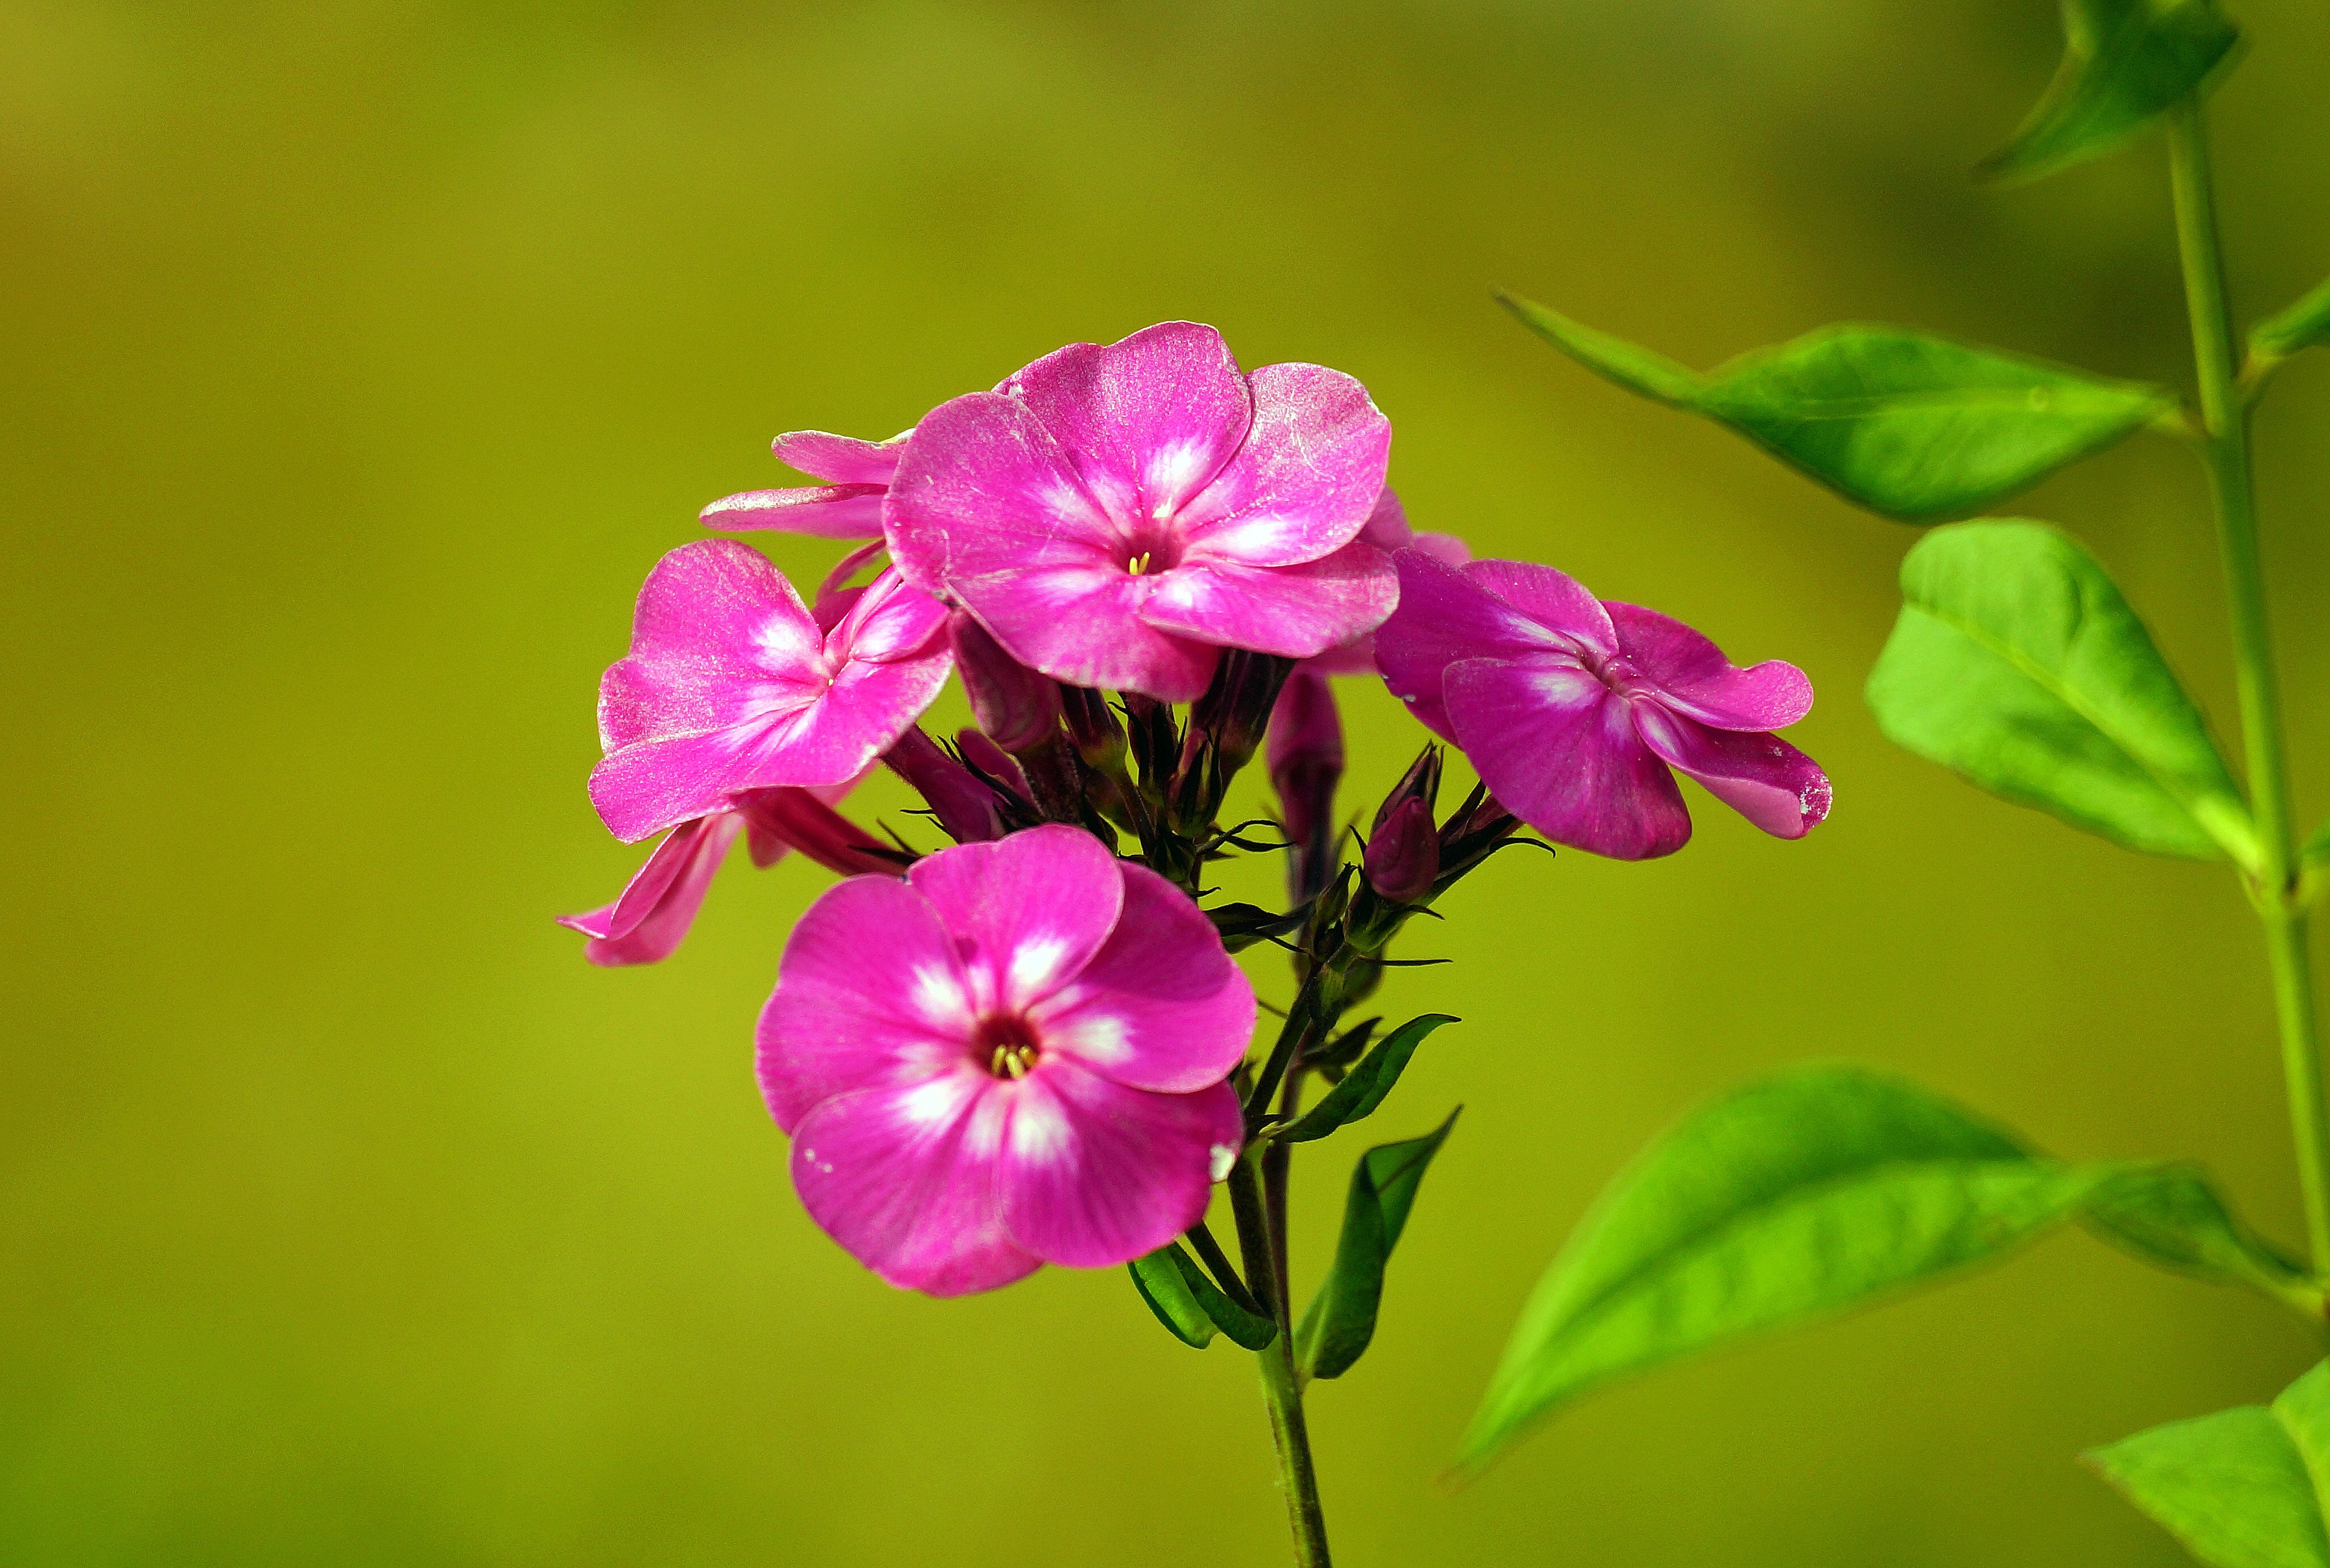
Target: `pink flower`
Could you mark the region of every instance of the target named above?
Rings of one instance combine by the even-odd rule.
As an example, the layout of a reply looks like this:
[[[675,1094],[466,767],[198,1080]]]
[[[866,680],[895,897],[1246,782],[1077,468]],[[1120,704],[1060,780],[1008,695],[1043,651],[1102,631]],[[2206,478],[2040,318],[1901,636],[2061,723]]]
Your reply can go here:
[[[601,687],[600,723],[606,756],[590,778],[591,796],[610,829],[627,842],[714,812],[738,792],[769,786],[828,786],[855,778],[894,743],[939,694],[952,665],[942,607],[887,572],[859,591],[830,629],[822,629],[791,586],[760,553],[735,541],[703,541],[671,552],[655,567],[639,598],[630,655],[608,668]]]
[[[1312,364],[1274,364],[1243,375],[1217,332],[1200,325],[1167,322],[1106,346],[1073,344],[1018,372],[999,391],[959,396],[924,417],[907,439],[883,513],[893,558],[909,582],[966,608],[1017,660],[1063,682],[1188,702],[1202,694],[1224,647],[1308,658],[1373,628],[1397,601],[1397,580],[1383,552],[1357,539],[1382,488],[1390,426],[1351,377]]]
[[[1689,840],[1691,822],[1669,768],[1683,771],[1767,834],[1799,838],[1826,817],[1833,795],[1827,776],[1807,756],[1769,732],[1799,720],[1812,706],[1812,686],[1800,669],[1778,660],[1739,670],[1708,638],[1668,617],[1627,604],[1598,601],[1574,580],[1545,565],[1483,560],[1457,568],[1411,549],[1398,553],[1401,604],[1378,634],[1378,659],[1388,685],[1429,728],[1463,748],[1495,798],[1549,839],[1615,858],[1640,859],[1670,854]]]
[[[1389,554],[1414,547],[1446,563],[1460,565],[1470,560],[1469,547],[1462,538],[1454,534],[1414,532],[1396,493],[1388,486],[1380,494],[1359,537],[1360,541]],[[1377,675],[1374,632],[1367,632],[1303,662],[1302,670],[1322,675]]]
[[[943,1296],[991,1289],[1025,1276],[1045,1261],[1088,1268],[1124,1262],[1160,1247],[1197,1223],[1243,1140],[1239,1099],[1224,1079],[1246,1053],[1256,1013],[1253,992],[1197,905],[1157,874],[1115,859],[1088,833],[1056,824],[942,851],[916,863],[905,880],[860,877],[827,891],[795,927],[758,1032],[760,1081],[775,1119],[793,1138],[791,1174],[811,1217],[853,1255],[891,1283]]]
[[[879,443],[810,430],[781,434],[772,447],[778,459],[828,484],[822,486],[758,490],[724,497],[706,507],[699,517],[705,526],[727,531],[779,530],[831,538],[873,538],[881,535],[883,500],[908,431]]]

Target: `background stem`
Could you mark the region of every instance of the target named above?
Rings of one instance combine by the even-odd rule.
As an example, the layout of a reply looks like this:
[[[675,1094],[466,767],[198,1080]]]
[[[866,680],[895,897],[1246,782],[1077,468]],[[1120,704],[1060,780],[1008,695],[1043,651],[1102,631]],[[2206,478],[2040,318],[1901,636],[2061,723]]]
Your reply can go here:
[[[1297,1568],[1332,1568],[1301,1393],[1294,1373],[1292,1325],[1284,1303],[1287,1295],[1274,1261],[1275,1247],[1262,1185],[1253,1158],[1242,1158],[1232,1170],[1229,1185],[1247,1278],[1255,1295],[1273,1306],[1279,1329],[1274,1338],[1257,1355],[1289,1516]]]
[[[2261,850],[2257,903],[2266,928],[2291,1118],[2313,1261],[2317,1270],[2330,1265],[2330,1119],[2323,1098],[2306,915],[2297,901],[2297,872],[2282,727],[2257,532],[2247,403],[2240,391],[2205,131],[2197,99],[2173,112],[2168,126],[2179,245],[2192,327],[2204,436],[2202,448],[2210,476],[2231,611],[2248,782]]]

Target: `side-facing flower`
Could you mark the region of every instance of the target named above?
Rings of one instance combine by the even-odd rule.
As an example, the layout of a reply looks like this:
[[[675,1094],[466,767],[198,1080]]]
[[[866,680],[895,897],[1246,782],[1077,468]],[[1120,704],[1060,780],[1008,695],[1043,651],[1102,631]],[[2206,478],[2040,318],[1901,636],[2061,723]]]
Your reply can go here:
[[[1461,565],[1472,559],[1467,543],[1456,534],[1416,532],[1411,526],[1397,494],[1388,486],[1380,494],[1358,539],[1389,554],[1412,547],[1452,565]],[[1325,675],[1376,675],[1374,633],[1368,631],[1303,662],[1302,671]]]
[[[1253,992],[1197,905],[1155,873],[1115,859],[1089,833],[1047,825],[992,843],[955,845],[917,862],[905,879],[857,878],[826,892],[794,929],[758,1032],[760,1082],[775,1119],[793,1138],[791,1173],[810,1215],[847,1250],[891,1283],[944,1296],[1009,1284],[1046,1262],[1093,1267],[1122,1263],[1161,1246],[1203,1217],[1211,1183],[1225,1176],[1243,1139],[1239,1099],[1225,1079],[1247,1050],[1256,1010]]]
[[[726,496],[707,505],[699,515],[704,526],[725,531],[777,530],[831,538],[874,538],[881,535],[883,501],[908,432],[877,442],[814,431],[794,431],[779,436],[772,448],[778,459],[827,484],[758,490]]]
[[[627,843],[712,812],[739,792],[770,786],[828,786],[855,778],[895,741],[940,693],[952,665],[942,607],[886,571],[858,596],[829,630],[822,630],[787,581],[760,553],[735,541],[703,541],[671,552],[653,570],[639,599],[630,654],[608,668],[601,687],[600,723],[606,756],[591,775],[591,797],[610,829]]]
[[[1378,632],[1377,656],[1388,685],[1429,728],[1463,748],[1495,798],[1550,840],[1617,858],[1642,859],[1672,853],[1690,838],[1691,820],[1670,768],[1689,775],[1767,834],[1799,838],[1826,817],[1833,796],[1828,778],[1810,758],[1772,733],[1807,713],[1814,693],[1802,670],[1778,660],[1738,669],[1710,639],[1668,617],[1628,604],[1598,601],[1574,580],[1547,566],[1482,560],[1457,568],[1411,549],[1396,557],[1403,585],[1398,610]]]
[[[967,608],[1018,660],[1066,683],[1188,702],[1203,693],[1224,647],[1302,658],[1319,654],[1373,628],[1395,603],[1397,585],[1385,553],[1357,538],[1381,491],[1391,430],[1356,380],[1317,365],[1277,364],[1244,375],[1217,332],[1192,323],[1164,323],[1108,345],[1074,344],[1028,365],[995,392],[960,396],[923,417],[907,440],[886,498],[884,524],[895,562],[910,582]]]

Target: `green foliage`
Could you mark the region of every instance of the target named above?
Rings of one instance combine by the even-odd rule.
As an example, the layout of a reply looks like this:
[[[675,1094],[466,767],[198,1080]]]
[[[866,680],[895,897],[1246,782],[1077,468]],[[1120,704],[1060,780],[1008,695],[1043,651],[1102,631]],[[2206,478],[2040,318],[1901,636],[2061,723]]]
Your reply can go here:
[[[1843,324],[1741,356],[1703,375],[1529,301],[1506,297],[1503,301],[1525,324],[1583,364],[1630,391],[1724,424],[1845,497],[1894,519],[1917,523],[1965,515],[2026,487],[2049,474],[2114,443],[2174,410],[2177,400],[2164,388],[2109,379],[1897,327]]]
[[[1250,1313],[1229,1299],[1177,1242],[1127,1265],[1137,1290],[1157,1318],[1179,1340],[1196,1348],[1206,1348],[1218,1330],[1246,1349],[1261,1350],[1274,1337],[1275,1325],[1268,1318]]]
[[[1374,1046],[1327,1096],[1296,1121],[1274,1136],[1283,1142],[1303,1142],[1323,1138],[1341,1127],[1361,1119],[1375,1112],[1399,1078],[1418,1044],[1440,1025],[1459,1021],[1451,1015],[1432,1014],[1416,1016]]]
[[[2098,1187],[2079,1217],[2090,1231],[2155,1265],[2216,1282],[2246,1284],[2318,1320],[2324,1305],[2322,1293],[2310,1283],[2305,1270],[2238,1221],[2203,1175],[2189,1167],[2165,1165],[2133,1168]]]
[[[2202,719],[2108,576],[2080,545],[2055,530],[2031,522],[1985,520],[1937,531],[1910,552],[1900,571],[1905,607],[1868,683],[1867,698],[1889,738],[2007,799],[2037,808],[2136,850],[2199,858],[2228,855],[2245,867],[2259,864],[2259,845],[2244,802]]]
[[[1426,1168],[1452,1130],[1459,1112],[1454,1110],[1439,1128],[1424,1137],[1370,1148],[1354,1167],[1334,1261],[1298,1327],[1295,1346],[1298,1370],[1304,1377],[1334,1378],[1359,1360],[1373,1337],[1387,1267]]]
[[[2251,331],[2249,341],[2251,354],[2263,361],[2287,358],[2305,348],[2330,342],[2330,279],[2326,279],[2291,306],[2258,325]]]
[[[2173,106],[2202,90],[2214,72],[2231,58],[2240,38],[2239,28],[2210,0],[2063,0],[2066,53],[2053,80],[2010,143],[1976,167],[1979,177],[2005,184],[2032,180],[2108,153],[2126,143]]]
[[[2330,1463],[2330,1364],[2323,1364],[2298,1379],[2269,1407],[2246,1406],[2156,1428],[2091,1452],[2084,1457],[2143,1511],[2176,1536],[2196,1557],[2216,1568],[2330,1568],[2330,1537],[2324,1527],[2325,1463]]]

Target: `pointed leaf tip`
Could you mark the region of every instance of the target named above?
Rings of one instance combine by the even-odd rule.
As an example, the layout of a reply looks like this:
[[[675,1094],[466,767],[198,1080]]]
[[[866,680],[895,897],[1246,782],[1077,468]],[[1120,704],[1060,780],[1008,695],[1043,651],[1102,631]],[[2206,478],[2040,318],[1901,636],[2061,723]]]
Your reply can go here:
[[[2064,0],[2066,51],[2052,81],[2009,144],[1975,165],[1976,178],[1996,184],[2020,184],[2116,151],[2177,104],[2206,90],[2236,56],[2241,32],[2211,0]]]
[[[1334,1261],[1296,1330],[1295,1348],[1298,1369],[1304,1377],[1334,1378],[1350,1369],[1369,1346],[1378,1318],[1388,1261],[1400,1237],[1425,1170],[1447,1138],[1463,1109],[1460,1105],[1432,1134],[1370,1149],[1355,1164]]]

